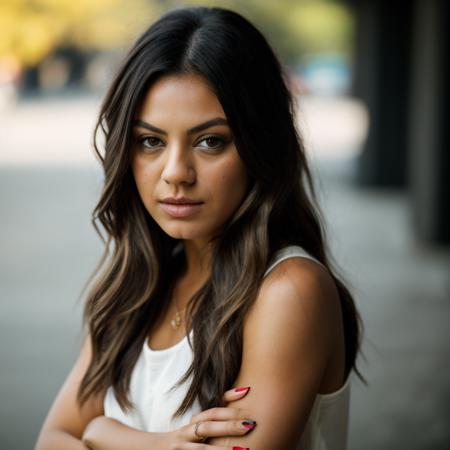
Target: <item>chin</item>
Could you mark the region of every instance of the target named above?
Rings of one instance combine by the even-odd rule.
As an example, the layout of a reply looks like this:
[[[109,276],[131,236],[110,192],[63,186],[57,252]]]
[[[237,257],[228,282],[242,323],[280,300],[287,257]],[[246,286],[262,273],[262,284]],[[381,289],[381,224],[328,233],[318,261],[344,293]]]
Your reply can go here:
[[[163,231],[171,237],[176,239],[185,240],[203,239],[207,239],[212,235],[204,230],[199,230],[198,227],[192,226],[187,223],[183,224],[178,224],[171,226],[160,226]]]

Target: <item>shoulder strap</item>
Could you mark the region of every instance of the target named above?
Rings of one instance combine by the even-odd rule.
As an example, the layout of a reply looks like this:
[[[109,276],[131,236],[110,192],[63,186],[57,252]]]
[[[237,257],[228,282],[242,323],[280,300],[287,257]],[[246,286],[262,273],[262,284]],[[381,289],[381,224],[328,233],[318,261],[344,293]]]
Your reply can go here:
[[[264,273],[264,277],[278,264],[286,259],[294,257],[302,257],[307,258],[314,261],[320,265],[325,268],[323,264],[301,247],[296,245],[292,245],[283,248],[276,252],[268,268]]]

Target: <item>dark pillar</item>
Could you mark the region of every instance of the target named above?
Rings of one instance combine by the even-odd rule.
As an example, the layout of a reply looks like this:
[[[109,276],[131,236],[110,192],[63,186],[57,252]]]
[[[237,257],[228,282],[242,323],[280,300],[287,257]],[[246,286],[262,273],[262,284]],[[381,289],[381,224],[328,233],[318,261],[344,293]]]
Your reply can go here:
[[[414,227],[421,238],[433,242],[450,244],[450,154],[449,139],[450,115],[449,106],[450,102],[449,89],[450,78],[449,65],[449,38],[448,0],[415,0],[414,5],[414,35],[413,44],[410,99],[411,109],[411,122],[409,140],[411,154],[410,159],[411,198]]]
[[[358,161],[358,180],[361,184],[381,186],[406,186],[408,173],[407,142],[408,108],[411,24],[411,0],[351,0],[356,16],[355,71],[354,94],[364,100],[369,109],[370,123],[368,138]]]

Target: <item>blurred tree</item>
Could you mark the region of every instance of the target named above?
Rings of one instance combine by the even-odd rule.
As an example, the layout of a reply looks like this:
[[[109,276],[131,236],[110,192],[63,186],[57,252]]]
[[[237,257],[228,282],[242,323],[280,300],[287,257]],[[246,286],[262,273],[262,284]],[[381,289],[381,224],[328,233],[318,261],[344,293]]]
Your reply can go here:
[[[73,46],[82,50],[100,50],[127,47],[143,29],[165,10],[171,7],[183,4],[214,5],[226,7],[236,10],[255,22],[273,44],[284,61],[289,64],[296,64],[304,53],[325,51],[343,54],[349,53],[352,30],[352,18],[347,6],[336,0],[248,0],[244,1],[232,0],[215,1],[211,0],[131,0],[1,0],[0,5],[0,59],[4,57],[13,58],[23,66],[35,66],[56,48]]]
[[[160,9],[156,3],[144,0],[134,0],[130,2],[122,0],[1,0],[0,5],[0,28],[1,32],[0,47],[0,57],[12,57],[24,66],[34,66],[57,47],[64,46],[93,50],[98,49],[110,49],[128,45],[142,29],[150,23],[160,13]]]

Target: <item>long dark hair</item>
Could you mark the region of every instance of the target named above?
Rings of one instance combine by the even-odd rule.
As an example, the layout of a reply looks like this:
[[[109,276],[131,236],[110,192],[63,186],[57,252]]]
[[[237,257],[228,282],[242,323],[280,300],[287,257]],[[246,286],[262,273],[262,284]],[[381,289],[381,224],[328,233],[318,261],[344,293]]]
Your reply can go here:
[[[186,396],[175,415],[184,414],[197,398],[203,410],[218,405],[224,391],[230,389],[238,374],[242,353],[243,318],[254,300],[269,262],[275,251],[286,245],[300,245],[329,269],[338,289],[344,319],[347,375],[353,369],[358,373],[355,363],[360,344],[360,319],[349,291],[333,272],[327,253],[319,212],[313,203],[314,188],[301,139],[295,125],[295,105],[282,66],[262,34],[240,14],[221,8],[190,7],[171,10],[154,23],[135,43],[118,72],[102,105],[94,136],[101,130],[105,139],[103,152],[94,144],[105,173],[104,189],[93,213],[93,224],[100,235],[99,221],[106,234],[105,252],[97,270],[101,268],[89,292],[85,309],[85,317],[92,344],[92,360],[78,392],[78,400],[82,405],[90,395],[104,392],[111,385],[122,409],[133,407],[128,395],[131,374],[148,333],[167,306],[167,296],[174,271],[174,249],[178,241],[163,232],[146,210],[139,196],[130,167],[132,121],[140,102],[154,81],[164,75],[188,73],[198,74],[211,86],[222,106],[234,136],[237,150],[246,167],[250,181],[247,195],[214,242],[211,276],[189,302],[187,328],[193,330],[194,361],[180,383],[192,380]]]

